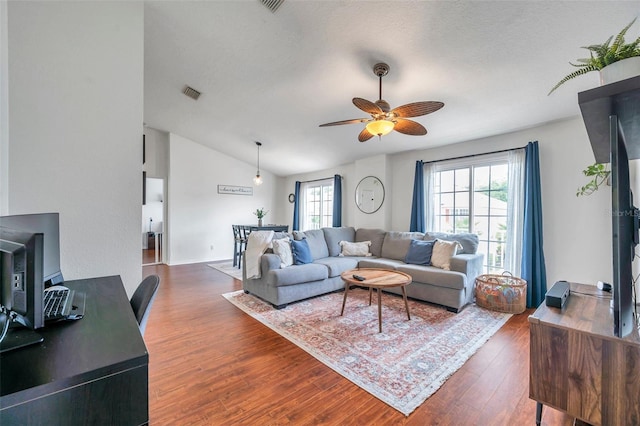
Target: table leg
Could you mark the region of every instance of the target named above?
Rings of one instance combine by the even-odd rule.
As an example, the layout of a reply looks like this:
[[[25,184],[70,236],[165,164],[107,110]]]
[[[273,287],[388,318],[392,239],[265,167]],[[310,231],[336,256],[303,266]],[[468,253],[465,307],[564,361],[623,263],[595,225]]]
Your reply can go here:
[[[372,300],[372,287],[369,287],[369,306],[371,306]]]
[[[342,316],[345,308],[347,298],[347,294],[350,286],[348,282],[345,282],[345,286],[344,295],[340,316]]]
[[[536,405],[536,425],[539,426],[541,425],[541,421],[543,404],[539,402],[537,402]]]
[[[381,334],[382,330],[382,323],[381,300],[381,288],[379,288],[377,289],[378,297],[378,309],[379,327],[379,331]]]
[[[407,314],[408,320],[411,320],[410,315],[410,313],[407,298],[406,291],[404,286],[401,286],[402,293],[406,310]]]

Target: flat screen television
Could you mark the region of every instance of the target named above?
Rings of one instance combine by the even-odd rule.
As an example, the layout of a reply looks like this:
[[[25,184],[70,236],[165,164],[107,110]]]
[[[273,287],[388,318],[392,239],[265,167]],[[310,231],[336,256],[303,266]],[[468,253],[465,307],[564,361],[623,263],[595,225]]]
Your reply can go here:
[[[639,215],[638,209],[634,207],[630,182],[629,161],[623,133],[619,130],[617,118],[613,115],[610,119],[610,145],[612,200],[613,280],[612,290],[613,296],[614,334],[618,337],[624,337],[630,334],[636,327],[634,316],[634,287],[632,267],[632,263],[635,257],[635,248],[638,243]]]
[[[63,276],[61,271],[60,262],[59,223],[59,213],[40,213],[38,214],[26,214],[20,215],[0,216],[0,227],[3,227],[19,231],[44,234],[44,248],[43,271],[43,277],[45,288],[54,285],[63,283]]]
[[[44,235],[40,233],[29,233],[0,227],[0,305],[4,308],[3,329],[2,337],[4,337],[9,323],[13,322],[18,323],[29,329],[33,330],[44,327],[43,296],[43,271]]]

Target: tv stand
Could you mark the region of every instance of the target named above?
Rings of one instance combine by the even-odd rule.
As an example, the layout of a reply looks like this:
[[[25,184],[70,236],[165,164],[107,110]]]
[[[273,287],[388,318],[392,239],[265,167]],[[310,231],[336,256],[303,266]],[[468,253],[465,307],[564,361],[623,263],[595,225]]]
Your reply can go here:
[[[640,379],[640,337],[637,329],[625,338],[615,337],[612,330],[613,312],[610,306],[610,294],[590,285],[570,283],[571,296],[563,309],[548,307],[543,303],[529,318],[530,330],[530,374],[529,397],[537,401],[536,424],[540,426],[543,404],[555,408],[592,425],[626,425],[637,424],[640,420]]]

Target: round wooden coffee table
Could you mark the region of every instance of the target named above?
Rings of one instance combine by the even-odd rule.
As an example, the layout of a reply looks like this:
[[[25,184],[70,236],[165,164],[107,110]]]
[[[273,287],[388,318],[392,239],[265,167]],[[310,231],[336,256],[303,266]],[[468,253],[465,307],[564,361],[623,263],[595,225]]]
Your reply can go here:
[[[341,278],[345,281],[345,289],[342,307],[340,315],[343,315],[349,289],[353,285],[363,286],[369,288],[369,305],[371,305],[372,289],[376,287],[378,295],[378,308],[379,332],[382,332],[381,291],[383,288],[400,287],[401,289],[408,319],[410,321],[410,315],[405,288],[405,286],[412,282],[411,276],[402,272],[392,270],[372,268],[363,268],[359,269],[354,269],[346,271],[341,274]],[[365,280],[361,281],[354,278],[354,274],[365,278]]]

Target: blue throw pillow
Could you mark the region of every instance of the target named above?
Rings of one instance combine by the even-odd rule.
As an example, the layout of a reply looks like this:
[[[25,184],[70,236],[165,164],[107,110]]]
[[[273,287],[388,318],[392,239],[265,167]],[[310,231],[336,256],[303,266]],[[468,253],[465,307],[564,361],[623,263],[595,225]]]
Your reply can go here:
[[[311,263],[313,261],[308,243],[306,239],[300,240],[291,240],[291,246],[294,263],[296,265]]]
[[[405,257],[405,263],[410,264],[424,265],[427,266],[431,265],[431,259],[434,245],[436,241],[425,241],[412,239],[410,245],[409,249]]]

